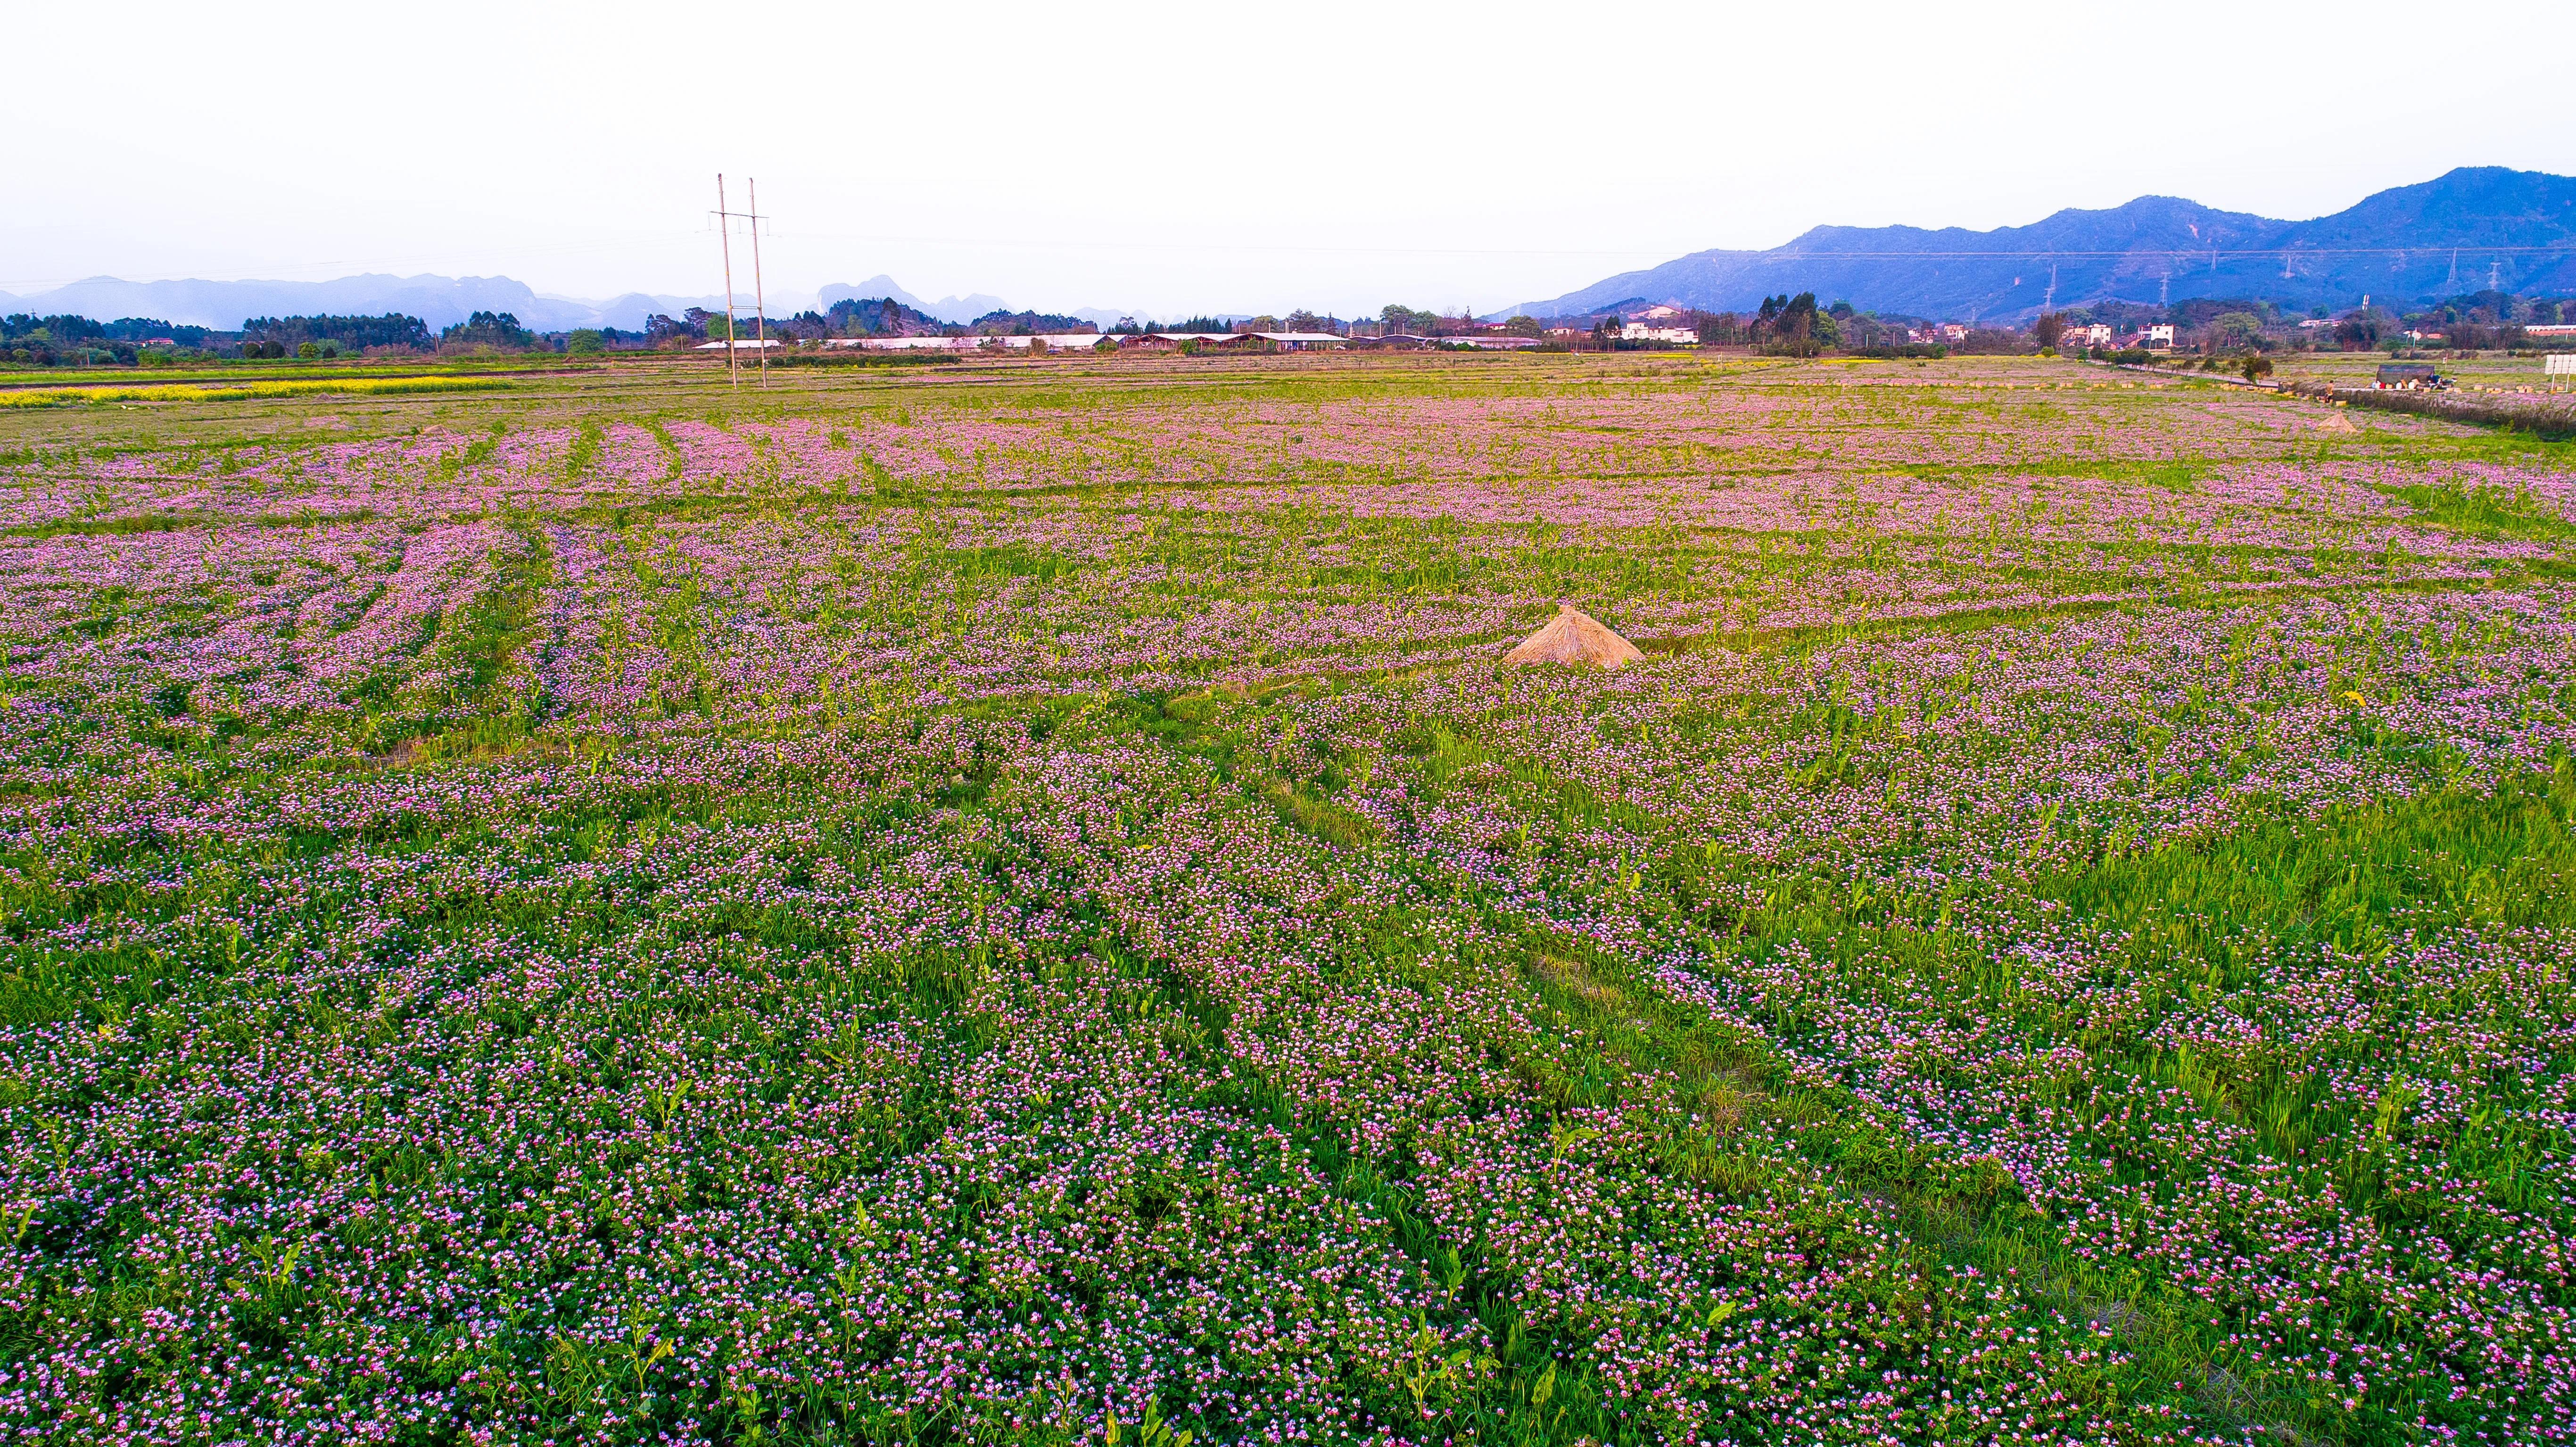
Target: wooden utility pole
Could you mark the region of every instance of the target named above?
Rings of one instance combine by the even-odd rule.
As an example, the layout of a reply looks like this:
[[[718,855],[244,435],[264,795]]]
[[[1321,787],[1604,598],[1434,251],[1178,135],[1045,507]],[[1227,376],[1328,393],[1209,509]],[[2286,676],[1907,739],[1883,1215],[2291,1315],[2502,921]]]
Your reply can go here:
[[[755,267],[756,347],[759,360],[759,382],[765,388],[765,366],[766,352],[765,329],[765,296],[763,291],[759,241],[759,217],[756,195],[756,178],[746,178],[749,191],[750,221]]]
[[[729,232],[731,216],[726,204],[723,175],[719,173],[717,177],[719,192],[718,218],[722,240],[726,294],[726,310],[725,343],[729,381],[738,388],[738,371],[736,365],[734,342],[734,298],[730,272]]]

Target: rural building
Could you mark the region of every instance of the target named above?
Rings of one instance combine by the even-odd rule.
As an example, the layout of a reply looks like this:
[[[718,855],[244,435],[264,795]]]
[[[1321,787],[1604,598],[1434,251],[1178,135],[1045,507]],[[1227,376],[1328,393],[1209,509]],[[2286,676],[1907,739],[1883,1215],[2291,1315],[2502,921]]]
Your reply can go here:
[[[723,339],[712,340],[696,345],[695,350],[724,350],[730,345],[733,350],[758,350],[781,347],[782,343],[776,339],[744,339],[736,338],[729,344]]]
[[[1621,327],[1620,340],[1627,342],[1645,342],[1672,345],[1698,345],[1699,333],[1693,328],[1651,325],[1642,321],[1630,321]],[[1660,308],[1668,313],[1670,308]]]
[[[1047,351],[1095,349],[1104,338],[1098,333],[1075,333],[1071,334],[933,336],[838,338],[828,339],[826,345],[840,347],[859,347],[871,350],[920,350],[958,352],[972,352],[991,347],[1002,350],[1028,350],[1034,343],[1043,342]]]

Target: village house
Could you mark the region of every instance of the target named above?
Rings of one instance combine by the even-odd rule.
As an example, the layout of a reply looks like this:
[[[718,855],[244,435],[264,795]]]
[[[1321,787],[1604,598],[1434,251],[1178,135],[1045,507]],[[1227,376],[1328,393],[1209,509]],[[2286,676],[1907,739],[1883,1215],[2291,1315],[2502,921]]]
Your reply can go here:
[[[1630,321],[1622,326],[1619,335],[1621,341],[1696,346],[1699,342],[1699,333],[1693,328],[1652,325],[1645,321]],[[1670,312],[1671,308],[1658,308],[1663,311]]]

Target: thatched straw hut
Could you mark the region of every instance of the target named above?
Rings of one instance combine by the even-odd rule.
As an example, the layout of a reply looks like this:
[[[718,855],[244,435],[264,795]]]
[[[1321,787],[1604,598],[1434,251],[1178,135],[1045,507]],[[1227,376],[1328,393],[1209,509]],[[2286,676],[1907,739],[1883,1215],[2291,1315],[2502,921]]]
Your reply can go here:
[[[1620,635],[1569,604],[1561,604],[1558,612],[1544,627],[1504,656],[1507,663],[1554,663],[1569,666],[1593,665],[1610,670],[1644,658],[1640,650]]]

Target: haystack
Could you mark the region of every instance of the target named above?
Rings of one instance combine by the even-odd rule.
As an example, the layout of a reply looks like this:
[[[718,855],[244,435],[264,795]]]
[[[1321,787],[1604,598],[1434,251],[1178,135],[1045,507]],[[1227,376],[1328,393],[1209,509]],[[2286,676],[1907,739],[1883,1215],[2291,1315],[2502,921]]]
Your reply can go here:
[[[1568,666],[1593,665],[1612,670],[1643,658],[1642,652],[1622,636],[1569,604],[1561,604],[1558,613],[1536,633],[1505,655],[1506,663],[1555,663]]]

